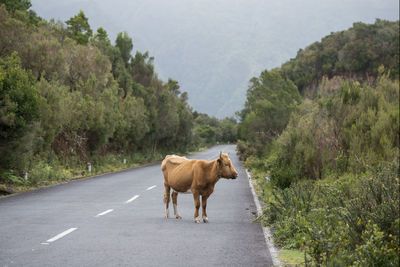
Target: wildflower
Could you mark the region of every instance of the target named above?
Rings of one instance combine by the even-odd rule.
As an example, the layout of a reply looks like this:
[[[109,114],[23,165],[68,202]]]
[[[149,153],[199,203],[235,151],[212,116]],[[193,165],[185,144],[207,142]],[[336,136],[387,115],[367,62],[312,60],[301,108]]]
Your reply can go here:
[[[389,237],[392,237],[392,234],[389,234]]]

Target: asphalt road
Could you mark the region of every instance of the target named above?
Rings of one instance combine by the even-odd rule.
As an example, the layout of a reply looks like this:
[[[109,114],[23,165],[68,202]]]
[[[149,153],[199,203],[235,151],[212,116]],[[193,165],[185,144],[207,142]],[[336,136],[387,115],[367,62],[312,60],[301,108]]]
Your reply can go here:
[[[256,210],[246,174],[235,153],[235,146],[218,146],[201,153],[193,154],[190,158],[212,160],[218,157],[219,151],[230,152],[230,157],[239,175],[238,180],[228,180],[222,179],[216,184],[214,193],[209,197],[207,209],[209,223],[196,224],[193,219],[194,207],[192,194],[178,195],[178,207],[182,220],[164,218],[163,187],[163,177],[159,164],[127,170],[122,172],[85,179],[0,199],[0,266],[268,266],[272,265],[271,257],[266,245],[262,229],[258,223],[252,222],[253,214]],[[174,212],[170,203],[171,214]]]

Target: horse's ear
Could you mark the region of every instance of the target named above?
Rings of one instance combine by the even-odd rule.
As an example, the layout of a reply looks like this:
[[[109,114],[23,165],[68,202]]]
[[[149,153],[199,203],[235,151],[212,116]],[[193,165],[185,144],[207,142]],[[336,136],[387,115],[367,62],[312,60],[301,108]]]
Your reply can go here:
[[[222,159],[222,151],[220,151],[220,153],[219,158]]]

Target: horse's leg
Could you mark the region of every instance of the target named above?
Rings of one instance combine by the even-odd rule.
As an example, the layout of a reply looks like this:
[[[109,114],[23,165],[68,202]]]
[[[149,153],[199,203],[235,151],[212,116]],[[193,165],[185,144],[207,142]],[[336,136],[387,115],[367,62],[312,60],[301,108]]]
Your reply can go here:
[[[169,214],[169,210],[170,194],[170,186],[168,186],[165,182],[164,185],[164,202],[166,205],[166,213],[165,218],[169,218],[170,217]]]
[[[200,194],[197,192],[193,192],[193,195],[195,207],[194,219],[196,223],[200,223],[199,213],[200,203]]]
[[[177,205],[178,192],[173,191],[172,194],[172,199],[174,210],[174,214],[177,219],[182,219],[182,217],[178,214]]]

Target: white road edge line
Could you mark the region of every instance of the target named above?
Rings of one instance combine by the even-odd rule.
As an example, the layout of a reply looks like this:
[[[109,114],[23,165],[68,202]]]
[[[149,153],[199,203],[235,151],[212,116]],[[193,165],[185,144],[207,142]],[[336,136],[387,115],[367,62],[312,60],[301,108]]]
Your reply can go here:
[[[152,189],[156,187],[156,185],[154,185],[149,187],[145,190],[147,191]]]
[[[53,242],[69,234],[78,229],[79,228],[71,228],[67,230],[47,240],[46,242],[49,243]],[[43,243],[41,244],[45,244],[47,243]]]
[[[282,266],[282,264],[278,258],[279,251],[275,248],[273,238],[271,234],[270,230],[268,227],[264,227],[262,226],[263,231],[265,240],[268,248],[270,252],[274,267],[275,266]],[[258,216],[262,215],[262,209],[258,198],[251,180],[251,175],[246,168],[245,170],[248,177],[249,184],[257,210],[257,214]]]
[[[110,210],[107,210],[96,215],[95,217],[97,217],[105,215],[113,211],[113,209],[108,209]]]
[[[134,196],[130,199],[125,202],[127,204],[133,201],[139,197],[139,195],[136,195]]]

